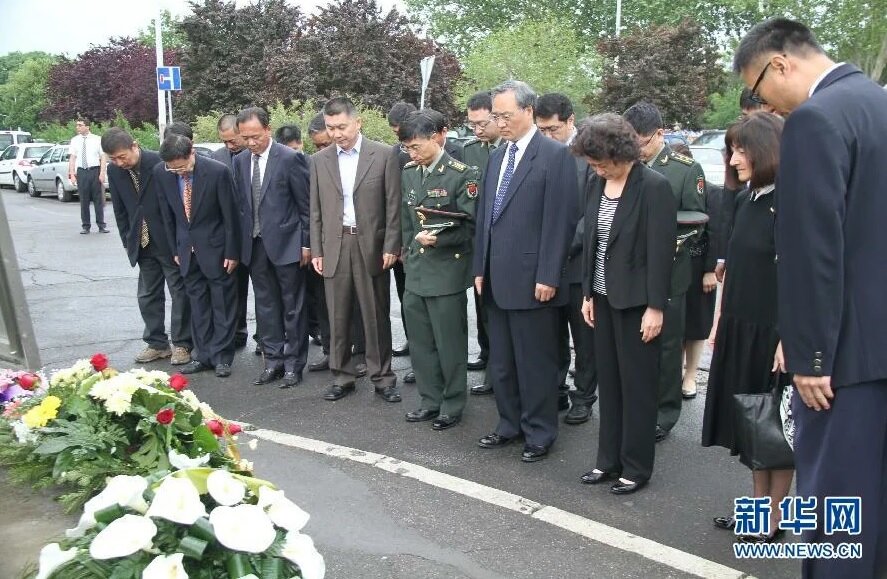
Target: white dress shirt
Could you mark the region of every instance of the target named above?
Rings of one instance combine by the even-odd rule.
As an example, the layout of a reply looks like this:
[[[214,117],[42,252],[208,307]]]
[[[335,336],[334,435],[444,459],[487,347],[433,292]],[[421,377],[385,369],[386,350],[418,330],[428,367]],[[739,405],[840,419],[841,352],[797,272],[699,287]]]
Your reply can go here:
[[[336,146],[339,170],[343,194],[343,226],[349,227],[357,225],[356,220],[353,196],[360,151],[362,144],[362,134],[359,134],[356,142],[352,150],[346,151],[336,144]]]
[[[822,73],[814,82],[810,88],[808,92],[808,98],[812,96],[814,92],[825,77],[837,68],[846,63],[840,62],[835,64],[834,64]]]
[[[268,144],[266,148],[259,156],[260,181],[262,184],[266,173],[266,168],[269,156],[270,149],[274,143],[273,139],[269,138]],[[251,153],[250,160],[250,176],[252,179],[252,170],[254,162],[254,157]]]
[[[530,141],[537,132],[537,128],[534,123],[526,135],[525,135],[516,142],[518,148],[515,154],[514,172],[516,173],[517,168]],[[505,156],[502,163],[497,184],[497,192],[501,184],[508,162],[509,149],[512,143],[511,141],[505,141]]]
[[[78,135],[71,139],[69,146],[69,155],[76,157],[74,169],[99,167],[101,164],[101,157],[102,153],[101,144],[101,140],[99,136],[88,132],[86,135]],[[85,139],[86,145],[85,166],[82,153]]]

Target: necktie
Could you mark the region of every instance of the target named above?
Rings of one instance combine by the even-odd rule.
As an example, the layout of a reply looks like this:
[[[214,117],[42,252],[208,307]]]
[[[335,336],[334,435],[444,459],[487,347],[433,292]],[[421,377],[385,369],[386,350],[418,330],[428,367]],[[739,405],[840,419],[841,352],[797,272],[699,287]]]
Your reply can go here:
[[[186,218],[190,224],[191,219],[192,203],[192,179],[191,175],[183,175],[182,177],[184,182],[183,191],[183,203]]]
[[[81,157],[81,161],[80,166],[84,169],[88,169],[89,167],[86,156],[87,152],[86,148],[87,140],[86,134],[82,136]]]
[[[252,234],[253,238],[260,236],[261,231],[259,217],[259,210],[262,181],[261,169],[259,163],[260,159],[260,155],[253,155],[253,160],[251,186],[253,203],[253,230]]]
[[[143,248],[147,247],[150,241],[148,228],[145,219],[142,218],[140,230],[140,246]],[[140,183],[138,174],[133,169],[128,170],[135,189],[136,195],[138,198],[140,195]]]
[[[508,150],[508,158],[505,170],[494,200],[492,218],[494,223],[498,219],[501,212],[502,203],[514,172],[516,153],[518,148],[516,143],[512,143]]]

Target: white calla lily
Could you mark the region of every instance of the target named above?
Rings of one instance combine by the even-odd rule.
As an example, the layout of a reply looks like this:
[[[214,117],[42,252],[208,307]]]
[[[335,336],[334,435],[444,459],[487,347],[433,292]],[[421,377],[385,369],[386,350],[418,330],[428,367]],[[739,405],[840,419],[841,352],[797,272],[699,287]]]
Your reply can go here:
[[[296,532],[289,532],[286,536],[284,544],[281,551],[281,556],[298,565],[303,579],[323,579],[325,572],[325,562],[322,555],[317,551],[310,536]]]
[[[183,566],[183,559],[184,555],[181,553],[175,553],[171,555],[159,555],[153,559],[149,565],[143,570],[141,579],[188,579],[188,575]]]
[[[65,531],[66,537],[71,538],[78,538],[83,536],[85,532],[95,526],[96,521],[93,515],[97,512],[114,505],[132,509],[143,514],[149,507],[142,496],[148,485],[146,478],[139,476],[119,475],[108,479],[106,487],[97,495],[84,504],[83,513],[80,518],[77,527]]]
[[[254,505],[242,504],[233,507],[221,506],[215,508],[211,513],[209,519],[216,537],[221,544],[230,549],[252,553],[261,553],[270,547],[276,536],[274,525],[263,509]]]
[[[222,470],[216,470],[209,475],[207,479],[207,488],[209,493],[218,504],[225,506],[232,506],[241,502],[245,496],[247,488],[245,484],[233,476],[230,472]]]
[[[56,569],[75,558],[77,554],[77,549],[73,548],[63,551],[58,543],[52,543],[42,547],[39,558],[39,569],[35,579],[48,579]]]
[[[165,478],[156,491],[154,498],[147,512],[147,516],[163,518],[181,524],[190,525],[200,518],[206,516],[206,508],[200,500],[199,492],[189,479],[169,476]]]
[[[170,449],[168,453],[168,458],[171,465],[178,470],[182,470],[192,468],[198,468],[204,466],[210,462],[210,454],[205,454],[192,459],[187,455],[179,453],[172,449]]]
[[[104,560],[128,556],[152,546],[152,540],[157,532],[157,527],[151,519],[145,516],[126,514],[112,522],[97,534],[90,545],[89,553],[93,559]]]
[[[299,531],[306,525],[310,517],[310,515],[299,507],[285,496],[283,491],[271,489],[270,487],[262,486],[259,490],[258,506],[266,509],[268,515],[275,525],[288,531]]]

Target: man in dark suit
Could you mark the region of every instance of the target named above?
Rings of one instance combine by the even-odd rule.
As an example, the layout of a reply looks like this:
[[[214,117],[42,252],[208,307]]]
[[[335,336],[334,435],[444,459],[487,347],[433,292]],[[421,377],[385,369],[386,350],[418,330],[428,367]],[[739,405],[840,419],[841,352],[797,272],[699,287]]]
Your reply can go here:
[[[174,260],[179,266],[191,304],[192,330],[195,349],[192,353],[192,362],[182,368],[181,373],[189,374],[214,369],[216,376],[222,378],[230,376],[234,350],[233,342],[236,316],[236,288],[233,274],[240,259],[240,224],[231,172],[221,163],[195,154],[190,139],[173,133],[162,142],[159,155],[164,162],[154,167],[153,176],[162,200],[159,204],[169,245],[173,248]]]
[[[521,459],[527,463],[542,460],[555,440],[558,432],[557,416],[559,307],[567,303],[569,291],[560,291],[562,273],[578,219],[578,204],[575,160],[565,146],[543,136],[532,123],[536,95],[527,84],[519,81],[508,81],[493,90],[493,117],[506,143],[491,154],[484,180],[482,197],[477,207],[474,270],[476,290],[483,296],[488,315],[491,353],[488,368],[500,418],[492,433],[480,439],[479,445],[484,448],[502,447],[521,435],[526,439]]]
[[[268,113],[259,107],[248,107],[237,115],[238,130],[249,152],[237,156],[234,162],[235,183],[240,193],[243,237],[242,260],[249,268],[255,294],[255,304],[258,333],[265,352],[265,368],[253,384],[262,385],[284,378],[284,387],[292,387],[301,382],[303,370],[307,362],[308,334],[304,265],[310,262],[308,175],[308,165],[305,157],[272,139]]]
[[[580,218],[568,255],[563,282],[565,290],[569,290],[569,302],[560,308],[561,324],[559,335],[560,364],[559,377],[560,396],[558,406],[559,410],[569,410],[563,421],[567,424],[580,424],[586,422],[591,416],[592,405],[597,401],[597,376],[594,354],[594,331],[584,320],[580,311],[583,303],[582,276],[582,254],[584,235],[584,219]],[[549,93],[539,97],[534,111],[536,126],[541,133],[570,147],[576,136],[575,116],[571,102],[567,96],[559,93]],[[577,192],[578,206],[583,209],[586,204],[586,186],[591,174],[588,164],[584,158],[575,157],[578,185]],[[576,357],[575,390],[572,395],[572,407],[566,382],[571,361],[570,342],[571,334]]]
[[[335,97],[326,103],[323,111],[327,129],[335,144],[313,155],[311,166],[311,250],[314,269],[324,277],[326,299],[331,327],[330,367],[335,381],[323,398],[333,401],[343,398],[355,390],[356,369],[351,358],[350,320],[355,296],[360,306],[366,341],[366,360],[369,376],[378,394],[389,403],[402,400],[391,365],[390,276],[387,270],[393,266],[401,252],[400,195],[400,172],[396,155],[390,146],[364,138],[360,132],[361,120],[352,102],[345,97]]]
[[[794,445],[798,495],[818,498],[818,528],[805,532],[804,542],[856,542],[862,545],[861,559],[804,559],[803,577],[871,579],[887,577],[887,331],[887,274],[883,253],[887,243],[887,162],[887,93],[853,65],[832,62],[805,25],[779,17],[757,24],[742,41],[734,58],[734,69],[759,100],[763,100],[788,117],[783,130],[777,186],[776,227],[779,329],[786,370],[794,374],[796,392],[792,406],[796,427]],[[861,533],[851,536],[844,532],[829,533],[825,528],[823,502],[829,497],[861,497]]]
[[[233,172],[233,158],[245,148],[245,144],[237,131],[236,116],[232,114],[224,114],[219,119],[217,125],[218,136],[224,147],[214,151],[211,158],[223,163]],[[237,291],[237,328],[234,341],[235,348],[244,348],[247,342],[248,334],[246,319],[249,288],[249,269],[241,262],[235,271]],[[261,355],[261,347],[257,344],[256,353]],[[238,200],[238,208],[242,202]]]
[[[142,149],[132,137],[120,128],[111,128],[102,135],[101,146],[110,163],[107,171],[115,217],[123,244],[132,266],[139,265],[138,304],[145,326],[143,338],[148,347],[135,358],[136,363],[146,363],[169,357],[172,365],[184,365],[191,361],[190,352],[192,347],[190,309],[182,277],[172,258],[173,253],[168,243],[161,216],[157,189],[153,180],[152,168],[161,163],[159,155],[153,151]],[[173,349],[170,348],[165,326],[165,298],[164,281],[168,287],[172,300],[170,327]]]

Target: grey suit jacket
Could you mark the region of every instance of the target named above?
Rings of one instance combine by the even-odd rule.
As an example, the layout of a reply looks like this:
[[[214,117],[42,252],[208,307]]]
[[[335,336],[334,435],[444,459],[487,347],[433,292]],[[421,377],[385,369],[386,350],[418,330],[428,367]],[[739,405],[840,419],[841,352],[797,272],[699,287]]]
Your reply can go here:
[[[397,152],[390,146],[363,137],[358,163],[353,195],[358,233],[357,237],[369,274],[375,276],[383,272],[382,253],[399,255],[401,251],[401,234],[400,211],[401,205],[400,172]],[[343,231],[344,200],[338,162],[338,147],[332,145],[312,155],[310,166],[310,236],[312,257],[324,257],[323,276],[329,278],[335,276],[340,256]]]

